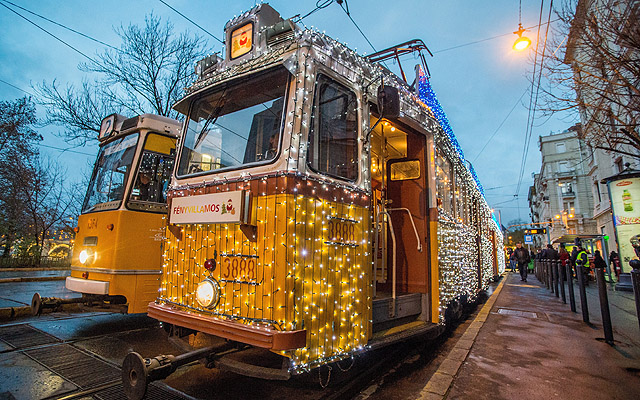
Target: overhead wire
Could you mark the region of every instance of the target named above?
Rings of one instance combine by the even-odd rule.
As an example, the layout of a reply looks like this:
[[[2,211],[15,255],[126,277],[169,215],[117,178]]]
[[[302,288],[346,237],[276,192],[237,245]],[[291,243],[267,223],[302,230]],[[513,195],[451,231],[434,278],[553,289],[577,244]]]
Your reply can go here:
[[[357,29],[362,35],[370,46],[372,47],[375,52],[377,52],[377,50],[375,47],[368,38],[355,21],[352,17],[348,9],[348,7],[347,0],[343,0],[345,1],[337,1],[340,6],[354,25]],[[344,3],[345,5],[342,4]]]
[[[534,67],[533,69],[529,103],[527,123],[525,131],[525,139],[523,145],[521,164],[518,177],[518,185],[514,197],[517,197],[519,194],[524,173],[531,135],[530,127],[532,126],[531,122],[532,118],[532,109],[537,68],[538,60],[538,48],[540,41],[540,28],[538,28],[536,46],[534,57]],[[541,4],[539,16],[539,25],[541,25],[544,8],[544,0],[541,0]]]
[[[25,93],[31,96],[36,97],[33,93],[27,91],[13,84],[2,79],[0,79],[0,82],[5,84],[17,90]]]
[[[545,35],[540,62],[540,66],[538,70],[537,84],[536,88],[534,101],[533,104],[532,115],[530,123],[531,125],[529,131],[529,139],[526,145],[526,152],[523,157],[522,170],[521,175],[519,179],[520,184],[524,175],[524,170],[526,163],[527,156],[532,134],[539,93],[541,83],[542,73],[546,51],[546,47],[550,23],[546,25]],[[553,0],[551,0],[549,6],[548,21],[550,21],[553,7]],[[518,185],[518,190],[520,187]],[[535,75],[534,78],[535,81]]]
[[[119,51],[119,49],[109,44],[78,31],[65,25],[50,19],[44,16],[27,9],[10,1],[6,0],[0,0],[2,2],[9,4],[26,12],[42,19],[72,32],[93,41],[117,51]]]
[[[74,51],[83,56],[92,62],[97,64],[97,62],[93,59],[84,53],[60,38],[48,31],[18,12],[8,6],[4,2],[0,2],[0,6],[7,8],[7,9],[20,17],[44,32],[60,42]]]
[[[319,10],[327,7],[332,4],[334,0],[318,0],[316,3],[316,7],[312,10],[303,16],[298,19],[297,21],[301,21]]]
[[[505,117],[496,129],[491,136],[480,150],[472,162],[472,163],[476,163],[475,162],[482,153],[483,151],[491,141],[496,135],[504,124],[515,109],[518,105],[524,96],[527,92],[526,88],[525,90]]]
[[[219,42],[224,45],[224,41],[220,39],[201,26],[178,10],[167,3],[163,0],[159,0],[159,1],[172,10],[197,27]]]

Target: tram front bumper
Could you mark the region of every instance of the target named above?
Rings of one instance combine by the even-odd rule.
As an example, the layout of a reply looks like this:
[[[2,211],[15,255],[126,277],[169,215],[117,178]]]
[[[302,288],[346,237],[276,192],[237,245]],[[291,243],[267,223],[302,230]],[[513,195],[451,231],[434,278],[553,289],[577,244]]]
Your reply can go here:
[[[81,293],[104,295],[108,294],[109,290],[109,282],[76,278],[72,277],[67,277],[65,282],[65,286],[68,290]]]
[[[306,330],[286,331],[280,331],[269,328],[253,326],[227,320],[205,316],[190,312],[181,310],[171,305],[153,302],[148,305],[148,316],[166,323],[172,324],[251,345],[276,351],[297,349],[306,346]]]

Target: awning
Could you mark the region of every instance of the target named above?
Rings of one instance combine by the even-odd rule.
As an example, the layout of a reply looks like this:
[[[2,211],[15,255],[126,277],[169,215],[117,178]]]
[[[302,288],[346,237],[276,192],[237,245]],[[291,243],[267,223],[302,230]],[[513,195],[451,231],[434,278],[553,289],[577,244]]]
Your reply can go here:
[[[567,243],[574,244],[577,237],[582,241],[589,240],[601,240],[604,235],[600,234],[596,235],[580,234],[582,235],[571,234],[567,234],[553,240],[552,244],[563,243]]]

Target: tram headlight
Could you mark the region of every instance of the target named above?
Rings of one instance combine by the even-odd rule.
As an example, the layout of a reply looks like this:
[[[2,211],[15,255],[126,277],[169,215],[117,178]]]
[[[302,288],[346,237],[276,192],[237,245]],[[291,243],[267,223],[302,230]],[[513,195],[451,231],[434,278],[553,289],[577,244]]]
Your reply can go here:
[[[85,264],[87,264],[89,261],[91,257],[91,254],[86,250],[82,250],[79,254],[79,259],[80,263]]]
[[[207,278],[199,283],[196,289],[196,299],[200,305],[206,308],[212,308],[216,306],[220,298],[220,287],[218,283],[213,279]]]

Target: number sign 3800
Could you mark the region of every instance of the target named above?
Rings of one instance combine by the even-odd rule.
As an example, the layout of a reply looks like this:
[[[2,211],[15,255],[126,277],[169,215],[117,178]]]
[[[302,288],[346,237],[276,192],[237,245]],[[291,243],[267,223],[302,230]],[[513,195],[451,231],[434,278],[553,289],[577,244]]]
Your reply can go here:
[[[355,242],[355,223],[351,221],[330,220],[328,224],[328,240],[332,241],[345,242]]]

